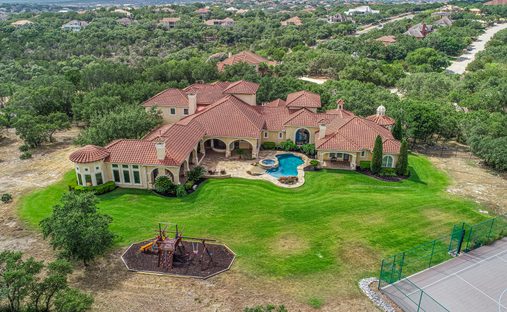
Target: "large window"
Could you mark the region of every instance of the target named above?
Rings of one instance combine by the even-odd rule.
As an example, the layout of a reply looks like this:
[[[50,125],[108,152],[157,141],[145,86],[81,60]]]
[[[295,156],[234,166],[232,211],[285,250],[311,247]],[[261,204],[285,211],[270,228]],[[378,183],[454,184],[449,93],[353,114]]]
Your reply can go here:
[[[116,183],[121,183],[121,181],[119,167],[117,164],[113,164],[112,167],[113,174],[113,178]]]
[[[123,179],[123,183],[128,184],[132,183],[131,182],[130,172],[129,167],[128,165],[122,165]]]
[[[91,186],[92,184],[92,178],[90,174],[85,174],[85,185],[87,186]]]
[[[389,155],[385,155],[387,156],[383,156],[382,163],[382,167],[391,168],[393,167],[393,157]]]
[[[103,184],[103,180],[102,173],[100,172],[96,172],[95,175],[96,181],[96,185],[100,185]]]
[[[141,184],[140,176],[140,172],[139,167],[138,165],[132,165],[132,172],[133,176],[134,184]]]
[[[82,177],[80,173],[77,174],[78,183],[79,185],[83,185]]]

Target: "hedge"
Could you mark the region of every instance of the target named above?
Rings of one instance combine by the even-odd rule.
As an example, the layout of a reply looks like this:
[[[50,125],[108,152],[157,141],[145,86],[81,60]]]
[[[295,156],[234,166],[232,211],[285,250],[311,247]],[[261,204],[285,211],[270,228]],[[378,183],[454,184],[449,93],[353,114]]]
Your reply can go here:
[[[87,186],[73,185],[69,185],[69,188],[74,191],[79,192],[92,192],[96,195],[99,195],[107,193],[112,191],[117,188],[117,187],[114,181],[110,181],[110,182],[95,186]]]
[[[276,143],[274,142],[266,141],[268,142],[263,142],[261,145],[262,148],[266,150],[271,150],[276,148]]]
[[[360,160],[359,165],[362,170],[369,170],[371,165],[371,161],[361,161]]]

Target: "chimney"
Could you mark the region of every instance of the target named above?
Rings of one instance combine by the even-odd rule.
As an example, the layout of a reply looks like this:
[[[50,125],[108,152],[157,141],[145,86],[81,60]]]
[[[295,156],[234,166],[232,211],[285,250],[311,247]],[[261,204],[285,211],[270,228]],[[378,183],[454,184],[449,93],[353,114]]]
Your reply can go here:
[[[160,141],[156,143],[155,144],[155,145],[157,157],[158,160],[164,160],[166,156],[165,142],[161,141]]]
[[[191,94],[188,94],[189,113],[189,115],[191,115],[195,113],[197,109],[197,95],[193,93],[189,93]]]
[[[424,22],[421,27],[421,32],[423,37],[426,37],[427,33],[427,30],[426,25]]]
[[[337,103],[337,109],[339,110],[343,110],[344,106],[344,100],[342,99],[338,99],[336,103]]]
[[[320,123],[319,126],[319,137],[317,138],[322,139],[326,136],[326,129],[327,127],[325,123]]]

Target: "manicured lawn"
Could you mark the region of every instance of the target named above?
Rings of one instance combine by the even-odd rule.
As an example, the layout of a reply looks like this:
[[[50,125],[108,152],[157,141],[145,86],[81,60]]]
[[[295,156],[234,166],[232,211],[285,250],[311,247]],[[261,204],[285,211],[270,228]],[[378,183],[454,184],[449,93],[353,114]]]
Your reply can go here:
[[[408,248],[449,232],[453,224],[462,221],[475,223],[486,218],[478,214],[475,203],[449,195],[444,190],[448,183],[447,176],[434,168],[425,157],[411,155],[410,160],[412,175],[410,179],[397,183],[382,182],[354,172],[336,171],[307,172],[305,185],[296,189],[282,189],[268,182],[239,179],[209,180],[195,193],[182,199],[160,197],[148,191],[120,189],[100,197],[100,210],[113,217],[112,229],[118,236],[117,245],[122,246],[152,237],[159,221],[178,223],[184,226],[185,235],[215,238],[231,247],[239,255],[234,269],[253,275],[277,281],[305,301],[322,300],[336,295],[358,296],[357,283],[359,278],[378,274],[379,261],[382,257]],[[25,196],[20,205],[20,216],[35,227],[50,211],[75,175],[70,171],[60,183]]]

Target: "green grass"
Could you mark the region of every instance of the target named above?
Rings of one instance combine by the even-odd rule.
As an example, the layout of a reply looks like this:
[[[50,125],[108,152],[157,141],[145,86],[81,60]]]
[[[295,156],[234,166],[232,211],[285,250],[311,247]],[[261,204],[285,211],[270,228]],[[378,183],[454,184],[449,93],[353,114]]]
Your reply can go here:
[[[448,194],[444,190],[448,183],[447,175],[433,167],[425,157],[410,155],[412,178],[396,183],[380,181],[355,172],[332,170],[305,173],[306,184],[298,189],[284,189],[264,181],[240,179],[209,180],[202,185],[198,191],[182,199],[160,197],[148,191],[122,189],[100,196],[99,210],[113,217],[112,229],[118,236],[115,244],[122,246],[152,237],[160,220],[184,225],[185,235],[215,238],[231,247],[239,255],[234,269],[279,283],[313,306],[339,294],[347,296],[358,296],[357,281],[361,277],[377,275],[380,261],[383,257],[451,232],[452,224],[463,221],[474,223],[486,218],[476,212],[477,204]],[[61,182],[25,196],[21,201],[19,213],[30,225],[37,226],[41,219],[49,215],[52,207],[74,179],[74,172],[69,172]]]

